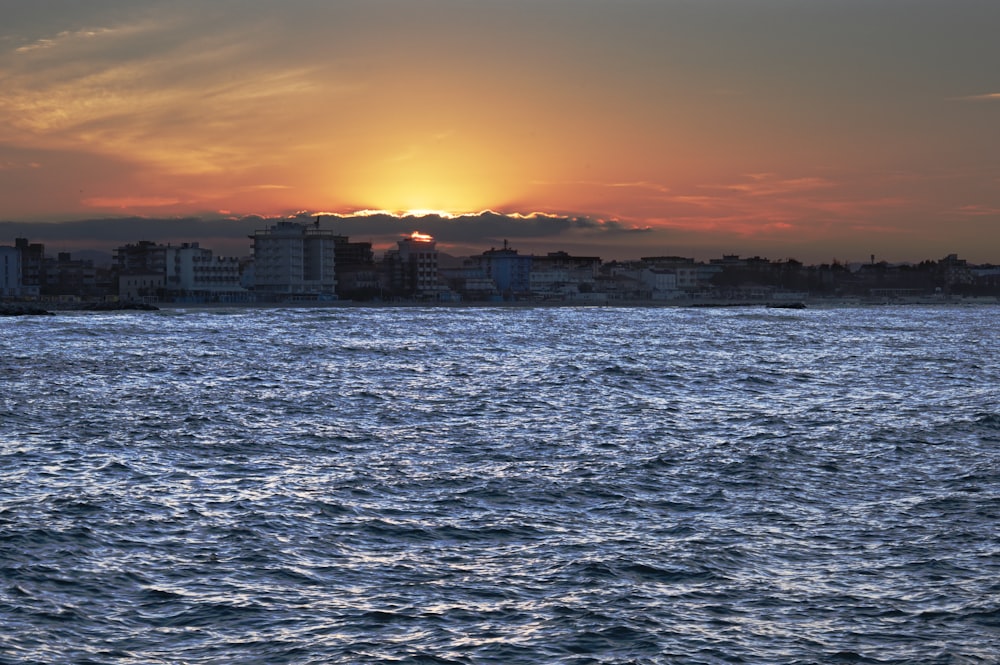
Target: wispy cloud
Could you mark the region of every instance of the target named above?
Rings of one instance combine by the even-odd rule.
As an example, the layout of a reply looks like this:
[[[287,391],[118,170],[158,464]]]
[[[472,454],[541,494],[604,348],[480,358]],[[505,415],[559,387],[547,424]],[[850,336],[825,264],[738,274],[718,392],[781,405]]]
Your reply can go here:
[[[7,161],[0,161],[0,171],[7,171],[27,169],[38,169],[42,168],[42,164],[34,161],[27,162],[6,160]]]
[[[622,182],[605,183],[602,185],[611,188],[634,189],[662,193],[670,193],[671,189],[664,185],[657,183],[642,180],[644,181]]]
[[[117,208],[126,209],[166,207],[176,205],[182,202],[180,199],[173,197],[145,197],[128,196],[124,197],[93,197],[84,199],[82,203],[86,206],[99,209]]]
[[[90,40],[141,30],[141,25],[121,28],[103,27],[99,28],[64,31],[53,37],[40,38],[29,44],[16,48],[15,52],[19,54],[27,54],[35,51],[60,48],[86,40]]]
[[[0,54],[0,79],[5,93],[0,97],[0,142],[37,148],[91,152],[155,166],[165,172],[195,174],[232,172],[246,169],[279,146],[291,151],[301,143],[301,132],[328,96],[339,92],[337,77],[330,76],[326,64],[257,57],[265,37],[260,26],[243,23],[215,31],[179,17],[156,15],[126,25],[63,32]]]
[[[717,185],[706,185],[705,188],[729,190],[752,196],[772,196],[798,193],[833,187],[836,183],[828,179],[816,177],[780,178],[770,173],[747,174],[748,182]]]
[[[795,232],[799,227],[785,220],[770,220],[762,219],[758,216],[735,213],[726,215],[675,217],[655,221],[657,227],[702,234],[723,233],[748,238],[762,236],[786,235]]]
[[[669,198],[671,202],[683,205],[688,205],[706,208],[718,205],[722,200],[720,197],[714,196],[687,194],[680,194]]]
[[[953,101],[971,101],[975,102],[980,101],[1000,101],[1000,92],[996,93],[989,93],[957,97],[949,98]]]
[[[256,185],[248,185],[240,188],[241,191],[256,191],[279,190],[289,190],[294,188],[290,185],[276,184],[258,184]]]
[[[846,217],[871,214],[875,211],[903,208],[913,203],[912,201],[901,197],[883,197],[879,198],[848,198],[841,200],[818,200],[810,202],[809,207],[814,210],[835,214],[841,217]]]
[[[663,184],[644,180],[634,181],[614,181],[580,180],[554,181],[534,180],[531,184],[536,186],[557,187],[585,187],[615,189],[633,189],[665,194],[671,192],[671,188]]]
[[[980,205],[963,205],[958,208],[958,213],[963,215],[972,216],[1000,216],[1000,208],[996,207]]]

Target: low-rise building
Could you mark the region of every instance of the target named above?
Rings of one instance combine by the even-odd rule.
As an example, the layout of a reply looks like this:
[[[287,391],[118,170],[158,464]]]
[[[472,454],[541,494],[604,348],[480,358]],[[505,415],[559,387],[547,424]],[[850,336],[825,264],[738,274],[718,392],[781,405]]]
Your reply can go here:
[[[544,256],[533,256],[530,277],[530,288],[533,298],[543,300],[560,300],[571,299],[582,293],[593,293],[602,260],[594,256],[573,256],[563,251],[551,252]]]
[[[564,299],[579,291],[578,285],[574,284],[569,269],[564,267],[533,267],[530,274],[529,288],[533,297],[542,300],[555,300]]]
[[[684,291],[693,292],[704,286],[702,282],[702,265],[696,262],[694,258],[675,256],[653,256],[641,258],[641,262],[650,269],[664,271],[668,270],[673,272],[676,282],[676,288]]]
[[[663,270],[648,268],[643,268],[639,274],[639,279],[648,291],[649,298],[653,300],[673,300],[685,297],[685,293],[678,289],[676,272],[669,270]]]
[[[460,295],[463,300],[470,301],[497,301],[501,298],[492,279],[488,278],[480,265],[468,259],[462,267],[444,268],[439,270],[442,279],[450,290]]]
[[[240,259],[235,257],[216,257],[210,249],[200,247],[198,242],[173,246],[167,245],[165,257],[165,291],[172,300],[203,302],[247,302],[249,293],[241,284],[241,266]]]
[[[119,274],[118,281],[118,295],[122,301],[151,303],[159,301],[165,284],[164,275],[160,273],[149,273],[134,272],[125,274]]]

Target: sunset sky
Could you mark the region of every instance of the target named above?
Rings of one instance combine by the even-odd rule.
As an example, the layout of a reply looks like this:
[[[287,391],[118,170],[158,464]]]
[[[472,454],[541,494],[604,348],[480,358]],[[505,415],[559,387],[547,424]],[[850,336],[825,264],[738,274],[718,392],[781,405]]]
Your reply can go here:
[[[0,0],[0,223],[0,244],[11,244],[3,229],[32,230],[32,237],[59,245],[59,223],[126,217],[135,230],[127,240],[173,238],[185,219],[244,221],[233,237],[246,245],[245,218],[321,212],[344,214],[344,229],[384,245],[398,231],[364,211],[434,211],[467,217],[431,228],[445,250],[477,252],[508,239],[524,253],[564,249],[615,258],[672,253],[705,258],[726,252],[810,261],[938,258],[953,251],[975,262],[1000,261],[1000,4],[995,0],[178,0]],[[419,219],[406,219],[399,231],[419,230]]]

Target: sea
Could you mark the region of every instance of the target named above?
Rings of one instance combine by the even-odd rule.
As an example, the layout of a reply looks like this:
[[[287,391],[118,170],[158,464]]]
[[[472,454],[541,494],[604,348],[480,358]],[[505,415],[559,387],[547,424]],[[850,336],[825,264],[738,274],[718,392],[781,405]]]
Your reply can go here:
[[[0,663],[102,664],[285,663],[581,664],[728,663],[999,663],[1000,640],[1000,306],[912,306],[776,308],[465,307],[179,308],[148,312],[62,312],[52,317],[0,318]]]

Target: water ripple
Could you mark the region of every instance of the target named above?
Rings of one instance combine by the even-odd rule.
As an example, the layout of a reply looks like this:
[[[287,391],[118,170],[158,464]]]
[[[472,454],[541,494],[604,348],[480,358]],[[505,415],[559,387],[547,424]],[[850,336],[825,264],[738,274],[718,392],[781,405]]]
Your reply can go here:
[[[0,662],[151,663],[267,662],[272,663],[994,663],[1000,648],[1000,548],[994,530],[1000,511],[1000,360],[995,308],[864,308],[802,311],[564,308],[528,309],[173,310],[155,313],[63,314],[40,321],[7,319],[0,328]]]

